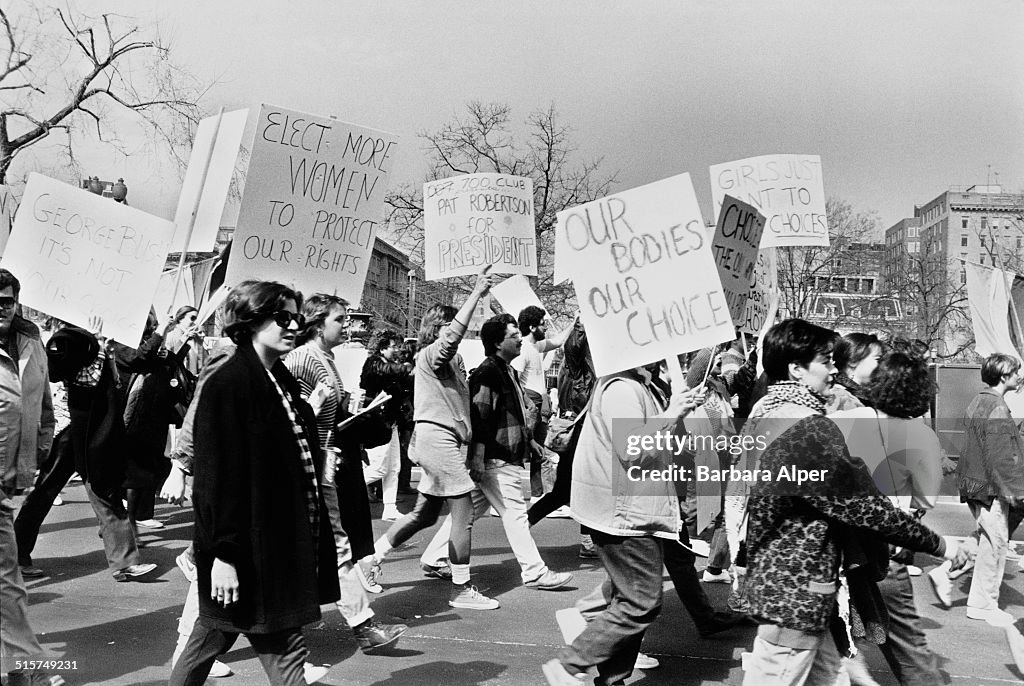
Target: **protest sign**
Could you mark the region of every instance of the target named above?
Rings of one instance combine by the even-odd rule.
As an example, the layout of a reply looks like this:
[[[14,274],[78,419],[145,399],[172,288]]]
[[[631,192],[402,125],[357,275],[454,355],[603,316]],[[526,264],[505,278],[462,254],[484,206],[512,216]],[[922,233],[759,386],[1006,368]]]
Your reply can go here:
[[[565,230],[568,249],[574,253],[570,263],[587,266],[573,270],[572,277],[593,357],[596,373],[600,376],[651,363],[661,359],[734,339],[735,333],[689,174],[683,174],[603,198],[559,213],[558,220]]]
[[[4,253],[8,239],[10,235],[17,204],[15,197],[11,188],[5,185],[0,185],[0,257]]]
[[[772,304],[778,293],[777,278],[776,254],[774,248],[763,248],[758,253],[753,276],[753,280],[749,288],[742,315],[735,320],[742,332],[756,335],[760,332],[769,318],[773,319]]]
[[[569,250],[566,242],[564,229],[560,222],[556,221],[555,227],[554,252],[554,263],[553,278],[556,285],[571,279],[569,261],[573,255],[573,251]]]
[[[491,295],[500,303],[505,311],[516,318],[523,309],[529,306],[534,306],[545,309],[531,287],[528,278],[522,275],[515,275],[494,286],[490,290]]]
[[[226,113],[202,119],[197,130],[174,219],[176,229],[170,252],[209,252],[214,250],[218,231],[249,111],[245,109]],[[184,244],[192,213],[195,209],[196,215],[193,230],[187,249]]]
[[[820,157],[816,155],[777,154],[750,158],[711,166],[710,172],[713,203],[716,213],[720,210],[726,193],[753,206],[767,218],[761,247],[804,245],[816,245],[825,246],[829,244],[825,198]]]
[[[484,323],[492,316],[491,305],[491,294],[483,295],[479,300],[467,325],[467,330],[476,331],[480,331]]]
[[[395,136],[332,119],[300,113],[263,104],[259,114],[226,280],[231,286],[249,278],[273,280],[292,285],[305,293],[326,292],[360,302],[378,225],[383,217],[383,201],[397,141]]]
[[[495,173],[481,173],[459,176],[425,183],[423,195],[425,279],[432,280],[477,274],[484,265],[493,264],[492,273],[537,275],[537,262],[532,181],[527,178]]]
[[[723,201],[712,243],[712,248],[718,272],[729,307],[730,315],[734,322],[742,321],[746,302],[754,275],[765,218],[751,206],[727,195]]]
[[[172,222],[34,173],[29,178],[2,265],[18,277],[22,285],[20,300],[23,304],[79,326],[87,326],[92,315],[103,317],[103,334],[133,348],[138,345],[167,255],[174,228]]]

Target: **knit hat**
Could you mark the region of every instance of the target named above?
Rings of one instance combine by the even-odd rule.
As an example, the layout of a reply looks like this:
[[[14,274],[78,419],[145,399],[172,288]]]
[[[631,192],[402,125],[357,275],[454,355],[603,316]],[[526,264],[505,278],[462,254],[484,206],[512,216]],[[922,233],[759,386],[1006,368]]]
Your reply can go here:
[[[686,386],[691,389],[701,384],[704,380],[708,366],[711,362],[713,358],[713,349],[709,348],[704,348],[694,354],[689,367],[686,377]]]

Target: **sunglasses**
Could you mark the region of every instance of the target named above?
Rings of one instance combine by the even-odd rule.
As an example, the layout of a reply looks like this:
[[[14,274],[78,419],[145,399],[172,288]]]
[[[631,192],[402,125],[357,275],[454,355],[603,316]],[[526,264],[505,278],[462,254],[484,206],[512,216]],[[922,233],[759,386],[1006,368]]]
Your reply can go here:
[[[294,313],[286,310],[282,310],[272,314],[272,319],[277,325],[283,329],[288,329],[292,321],[296,323],[298,328],[302,329],[305,325],[306,320],[304,315],[300,313]]]
[[[14,308],[17,303],[17,299],[13,297],[6,296],[4,297],[0,297],[0,308],[7,309]]]

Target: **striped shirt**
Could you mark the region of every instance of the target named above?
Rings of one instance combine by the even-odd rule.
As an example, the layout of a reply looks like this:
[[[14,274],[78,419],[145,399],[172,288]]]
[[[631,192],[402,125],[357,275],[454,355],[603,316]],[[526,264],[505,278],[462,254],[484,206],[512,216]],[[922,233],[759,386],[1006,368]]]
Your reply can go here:
[[[316,419],[320,443],[325,452],[335,448],[334,428],[337,422],[338,409],[344,393],[343,384],[333,360],[333,356],[314,347],[315,343],[311,342],[295,349],[285,357],[284,364],[299,383],[302,397],[308,400],[314,389],[320,383],[327,383],[335,392],[328,395]]]

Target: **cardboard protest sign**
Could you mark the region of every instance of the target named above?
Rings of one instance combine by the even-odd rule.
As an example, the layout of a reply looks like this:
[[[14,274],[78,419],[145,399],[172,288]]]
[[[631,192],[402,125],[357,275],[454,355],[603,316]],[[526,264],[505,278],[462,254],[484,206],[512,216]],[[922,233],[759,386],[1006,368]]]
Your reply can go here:
[[[482,328],[483,324],[492,316],[491,305],[491,295],[487,294],[480,298],[467,325],[467,330],[478,331]]]
[[[425,279],[432,280],[477,274],[484,265],[493,264],[492,273],[537,275],[537,262],[532,181],[527,178],[495,173],[481,173],[460,176],[425,183],[423,195]]]
[[[772,305],[777,299],[778,288],[777,281],[777,274],[776,253],[774,248],[764,248],[759,251],[756,262],[753,277],[744,306],[743,314],[735,320],[742,332],[757,335],[765,328],[765,323],[770,320],[774,323],[774,312]]]
[[[515,275],[492,287],[490,293],[502,306],[505,311],[516,318],[523,309],[529,306],[536,306],[542,309],[546,309],[531,287],[528,278],[522,275]]]
[[[244,109],[225,113],[219,117],[219,126],[217,115],[201,119],[194,142],[174,219],[176,230],[170,252],[209,252],[214,250],[218,231],[249,111]],[[192,213],[198,199],[199,203],[192,235],[187,248],[184,243]],[[203,183],[204,169],[206,178]]]
[[[744,159],[711,166],[710,173],[713,202],[716,213],[720,210],[726,194],[748,203],[766,216],[766,224],[761,247],[804,245],[829,245],[825,198],[820,157],[815,155],[777,154]]]
[[[742,321],[746,302],[754,274],[765,218],[751,206],[727,195],[724,199],[712,241],[712,248],[718,272],[729,307],[730,315],[734,322]]]
[[[378,225],[383,217],[383,202],[397,142],[396,136],[328,118],[300,113],[264,104],[260,110],[226,278],[231,286],[245,279],[274,280],[293,285],[304,293],[327,292],[355,302],[360,301]]]
[[[129,346],[138,346],[167,255],[174,228],[172,223],[128,206],[37,174],[31,174],[2,263],[3,267],[15,274],[22,283],[20,301],[25,305],[80,326],[87,326],[92,315],[103,317],[103,335]]]
[[[564,228],[569,249],[575,253],[570,263],[588,266],[573,270],[572,276],[597,375],[604,375],[643,365],[682,353],[734,339],[735,332],[689,174],[682,174],[560,212],[557,219]]]
[[[17,202],[11,188],[5,185],[0,185],[0,257],[5,251],[6,245],[13,225],[14,215],[17,208]]]

